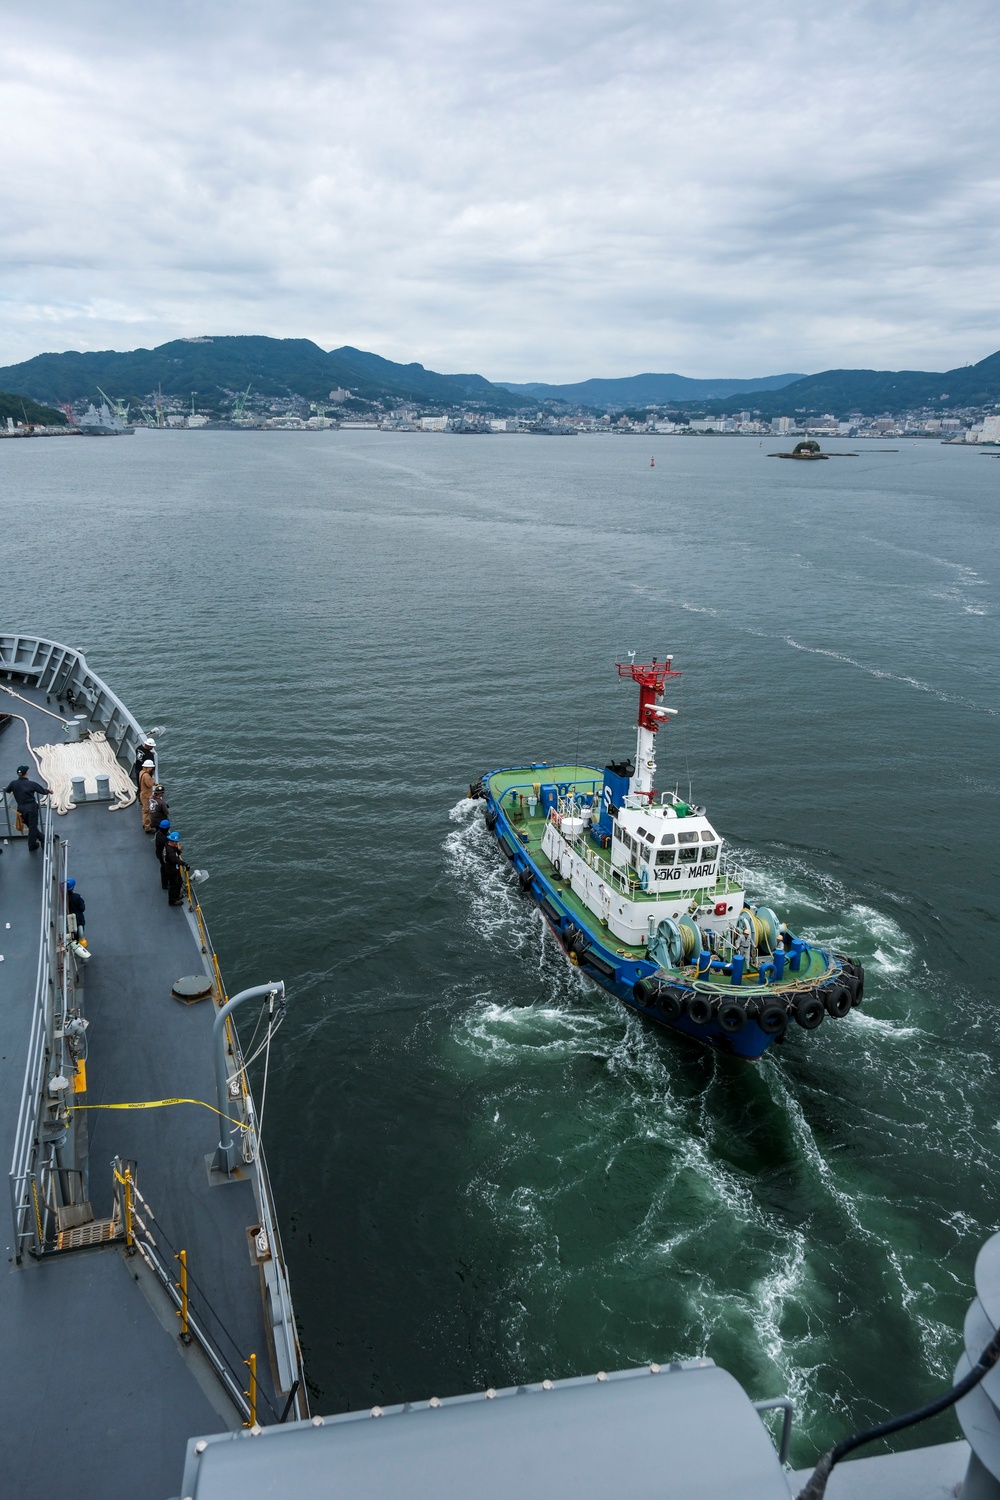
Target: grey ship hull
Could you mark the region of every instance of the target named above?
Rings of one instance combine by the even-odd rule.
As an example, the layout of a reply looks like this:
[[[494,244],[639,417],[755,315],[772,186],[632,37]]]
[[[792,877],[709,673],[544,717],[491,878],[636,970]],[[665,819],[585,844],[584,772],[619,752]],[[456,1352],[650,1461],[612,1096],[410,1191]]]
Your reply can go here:
[[[27,1498],[61,1492],[104,1499],[175,1495],[185,1446],[193,1431],[243,1428],[250,1354],[257,1356],[259,1425],[308,1415],[300,1353],[266,1165],[261,1154],[228,1177],[211,1169],[219,1134],[217,1114],[196,1104],[137,1110],[97,1108],[77,1112],[61,1158],[47,1162],[46,1110],[34,1108],[39,1079],[43,1104],[58,1042],[45,1037],[46,1009],[57,1003],[68,955],[62,952],[46,983],[44,890],[58,887],[56,860],[65,858],[87,901],[87,935],[94,955],[83,971],[78,1003],[87,1020],[86,1090],[73,1100],[99,1106],[169,1099],[217,1100],[211,1042],[218,995],[188,1006],[170,997],[179,976],[214,973],[212,945],[198,908],[168,909],[150,839],[143,834],[136,805],[112,813],[107,802],[85,802],[52,823],[47,848],[30,854],[4,798],[0,802],[0,899],[4,928],[0,1030],[0,1133],[11,1167],[5,1274],[0,1278],[0,1419],[17,1443],[4,1443],[4,1489]],[[86,725],[105,730],[129,766],[142,734],[135,720],[75,651],[35,638],[0,635],[0,682],[21,696],[0,695],[0,713],[17,714],[0,734],[1,786],[24,759],[26,735],[34,745],[58,741],[63,731],[47,713],[86,714]],[[121,1236],[108,1240],[117,1189],[109,1165],[115,1157],[132,1162],[143,1201],[134,1204],[154,1247],[130,1254]],[[178,1250],[185,1250],[191,1279],[189,1316],[205,1338],[180,1342],[174,1282],[179,1275]],[[233,1109],[255,1123],[252,1095]],[[183,773],[179,767],[173,802],[183,805]],[[239,1071],[236,1033],[228,1066]],[[266,1259],[256,1242],[264,1229]]]

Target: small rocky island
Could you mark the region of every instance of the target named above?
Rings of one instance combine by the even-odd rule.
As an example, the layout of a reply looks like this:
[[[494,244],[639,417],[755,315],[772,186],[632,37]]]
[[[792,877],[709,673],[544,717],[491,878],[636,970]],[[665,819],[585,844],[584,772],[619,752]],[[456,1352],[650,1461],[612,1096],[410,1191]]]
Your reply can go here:
[[[821,452],[819,443],[812,439],[807,439],[797,444],[791,452],[772,453],[767,456],[774,457],[811,461],[828,459],[830,455]]]

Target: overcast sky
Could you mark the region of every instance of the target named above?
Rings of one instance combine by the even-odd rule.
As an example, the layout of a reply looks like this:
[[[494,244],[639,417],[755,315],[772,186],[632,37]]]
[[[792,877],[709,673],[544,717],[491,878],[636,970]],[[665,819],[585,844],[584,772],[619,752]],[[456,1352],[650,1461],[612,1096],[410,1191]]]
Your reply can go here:
[[[879,0],[875,4],[718,0],[509,0],[503,7],[460,1],[175,0],[159,6],[132,0],[49,0],[40,6],[0,2],[0,365],[46,350],[148,347],[180,335],[255,332],[350,344],[445,371],[477,371],[497,380],[571,380],[651,370],[734,377],[842,366],[945,368],[978,360],[1000,347],[1000,6],[997,0]]]

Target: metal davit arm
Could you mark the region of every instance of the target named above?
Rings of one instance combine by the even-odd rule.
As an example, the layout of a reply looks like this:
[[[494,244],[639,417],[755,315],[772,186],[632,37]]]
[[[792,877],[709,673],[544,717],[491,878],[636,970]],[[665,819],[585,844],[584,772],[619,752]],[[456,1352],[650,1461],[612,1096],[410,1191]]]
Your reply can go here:
[[[266,984],[244,990],[228,1001],[217,1013],[213,1026],[213,1041],[220,1126],[220,1139],[215,1160],[215,1168],[230,1175],[237,1163],[237,1148],[233,1136],[234,1123],[239,1129],[240,1123],[230,1115],[225,1030],[228,1018],[236,1008],[247,1000],[275,995],[284,999],[284,981],[273,981]]]

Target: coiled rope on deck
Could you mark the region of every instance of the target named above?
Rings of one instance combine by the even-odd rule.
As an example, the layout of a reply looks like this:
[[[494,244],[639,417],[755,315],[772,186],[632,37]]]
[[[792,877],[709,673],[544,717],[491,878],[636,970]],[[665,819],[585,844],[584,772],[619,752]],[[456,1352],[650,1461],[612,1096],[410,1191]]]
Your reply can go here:
[[[136,787],[117,759],[103,731],[91,731],[88,738],[75,743],[38,746],[37,753],[43,775],[53,792],[51,803],[61,816],[74,808],[72,781],[75,776],[96,782],[98,776],[107,777],[113,798],[110,811],[130,806],[136,799]]]

